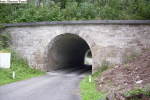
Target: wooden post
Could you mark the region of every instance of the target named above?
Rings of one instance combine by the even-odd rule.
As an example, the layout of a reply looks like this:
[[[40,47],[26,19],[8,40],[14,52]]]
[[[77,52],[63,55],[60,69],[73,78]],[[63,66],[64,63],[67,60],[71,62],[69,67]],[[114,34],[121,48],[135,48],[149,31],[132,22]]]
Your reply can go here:
[[[89,82],[91,82],[92,78],[90,74],[89,77]]]
[[[12,74],[12,78],[15,79],[15,71],[13,71]]]

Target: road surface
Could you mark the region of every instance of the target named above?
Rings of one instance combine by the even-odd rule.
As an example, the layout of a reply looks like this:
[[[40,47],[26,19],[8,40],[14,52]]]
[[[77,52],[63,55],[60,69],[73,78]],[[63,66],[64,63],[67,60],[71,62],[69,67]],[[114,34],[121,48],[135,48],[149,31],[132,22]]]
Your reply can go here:
[[[81,98],[79,86],[80,81],[87,75],[91,73],[89,70],[89,67],[85,67],[87,68],[74,68],[72,69],[68,68],[55,71],[49,72],[45,75],[40,76],[25,80],[1,86],[0,87],[0,100],[81,100]]]

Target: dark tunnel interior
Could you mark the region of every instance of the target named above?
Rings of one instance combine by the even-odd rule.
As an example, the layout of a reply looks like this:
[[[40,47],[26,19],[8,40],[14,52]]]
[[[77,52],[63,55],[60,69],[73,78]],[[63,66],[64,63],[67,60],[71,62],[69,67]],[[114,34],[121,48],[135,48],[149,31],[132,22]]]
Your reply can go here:
[[[47,58],[45,59],[47,59],[46,66],[46,70],[49,71],[56,70],[69,67],[71,68],[78,67],[87,67],[87,65],[84,65],[84,62],[86,53],[90,48],[85,40],[78,36],[73,34],[67,33],[65,34],[63,34],[56,37],[50,42],[50,46],[51,45],[49,49]],[[93,66],[88,66],[91,67]]]

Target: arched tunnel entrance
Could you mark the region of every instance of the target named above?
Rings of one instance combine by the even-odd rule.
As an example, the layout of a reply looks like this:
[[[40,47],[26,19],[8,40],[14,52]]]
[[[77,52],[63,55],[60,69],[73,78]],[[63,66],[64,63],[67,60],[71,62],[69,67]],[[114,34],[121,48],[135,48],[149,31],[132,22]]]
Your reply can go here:
[[[90,48],[86,41],[77,35],[68,33],[60,35],[59,35],[54,38],[49,44],[46,51],[46,56],[45,61],[46,67],[45,65],[46,71],[51,71],[60,69],[65,68],[84,68],[92,71],[92,65],[85,65],[85,58],[87,54],[87,50],[88,52],[90,49]]]

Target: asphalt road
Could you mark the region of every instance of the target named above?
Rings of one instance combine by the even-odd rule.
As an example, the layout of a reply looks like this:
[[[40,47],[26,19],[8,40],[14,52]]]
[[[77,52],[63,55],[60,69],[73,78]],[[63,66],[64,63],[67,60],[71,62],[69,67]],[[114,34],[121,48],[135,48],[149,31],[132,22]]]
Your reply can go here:
[[[85,67],[87,68],[74,68],[72,69],[68,68],[55,71],[49,72],[45,75],[36,77],[29,79],[5,85],[1,86],[0,87],[0,100],[81,100],[81,98],[79,86],[80,81],[87,75],[91,73],[89,70],[89,67]]]

